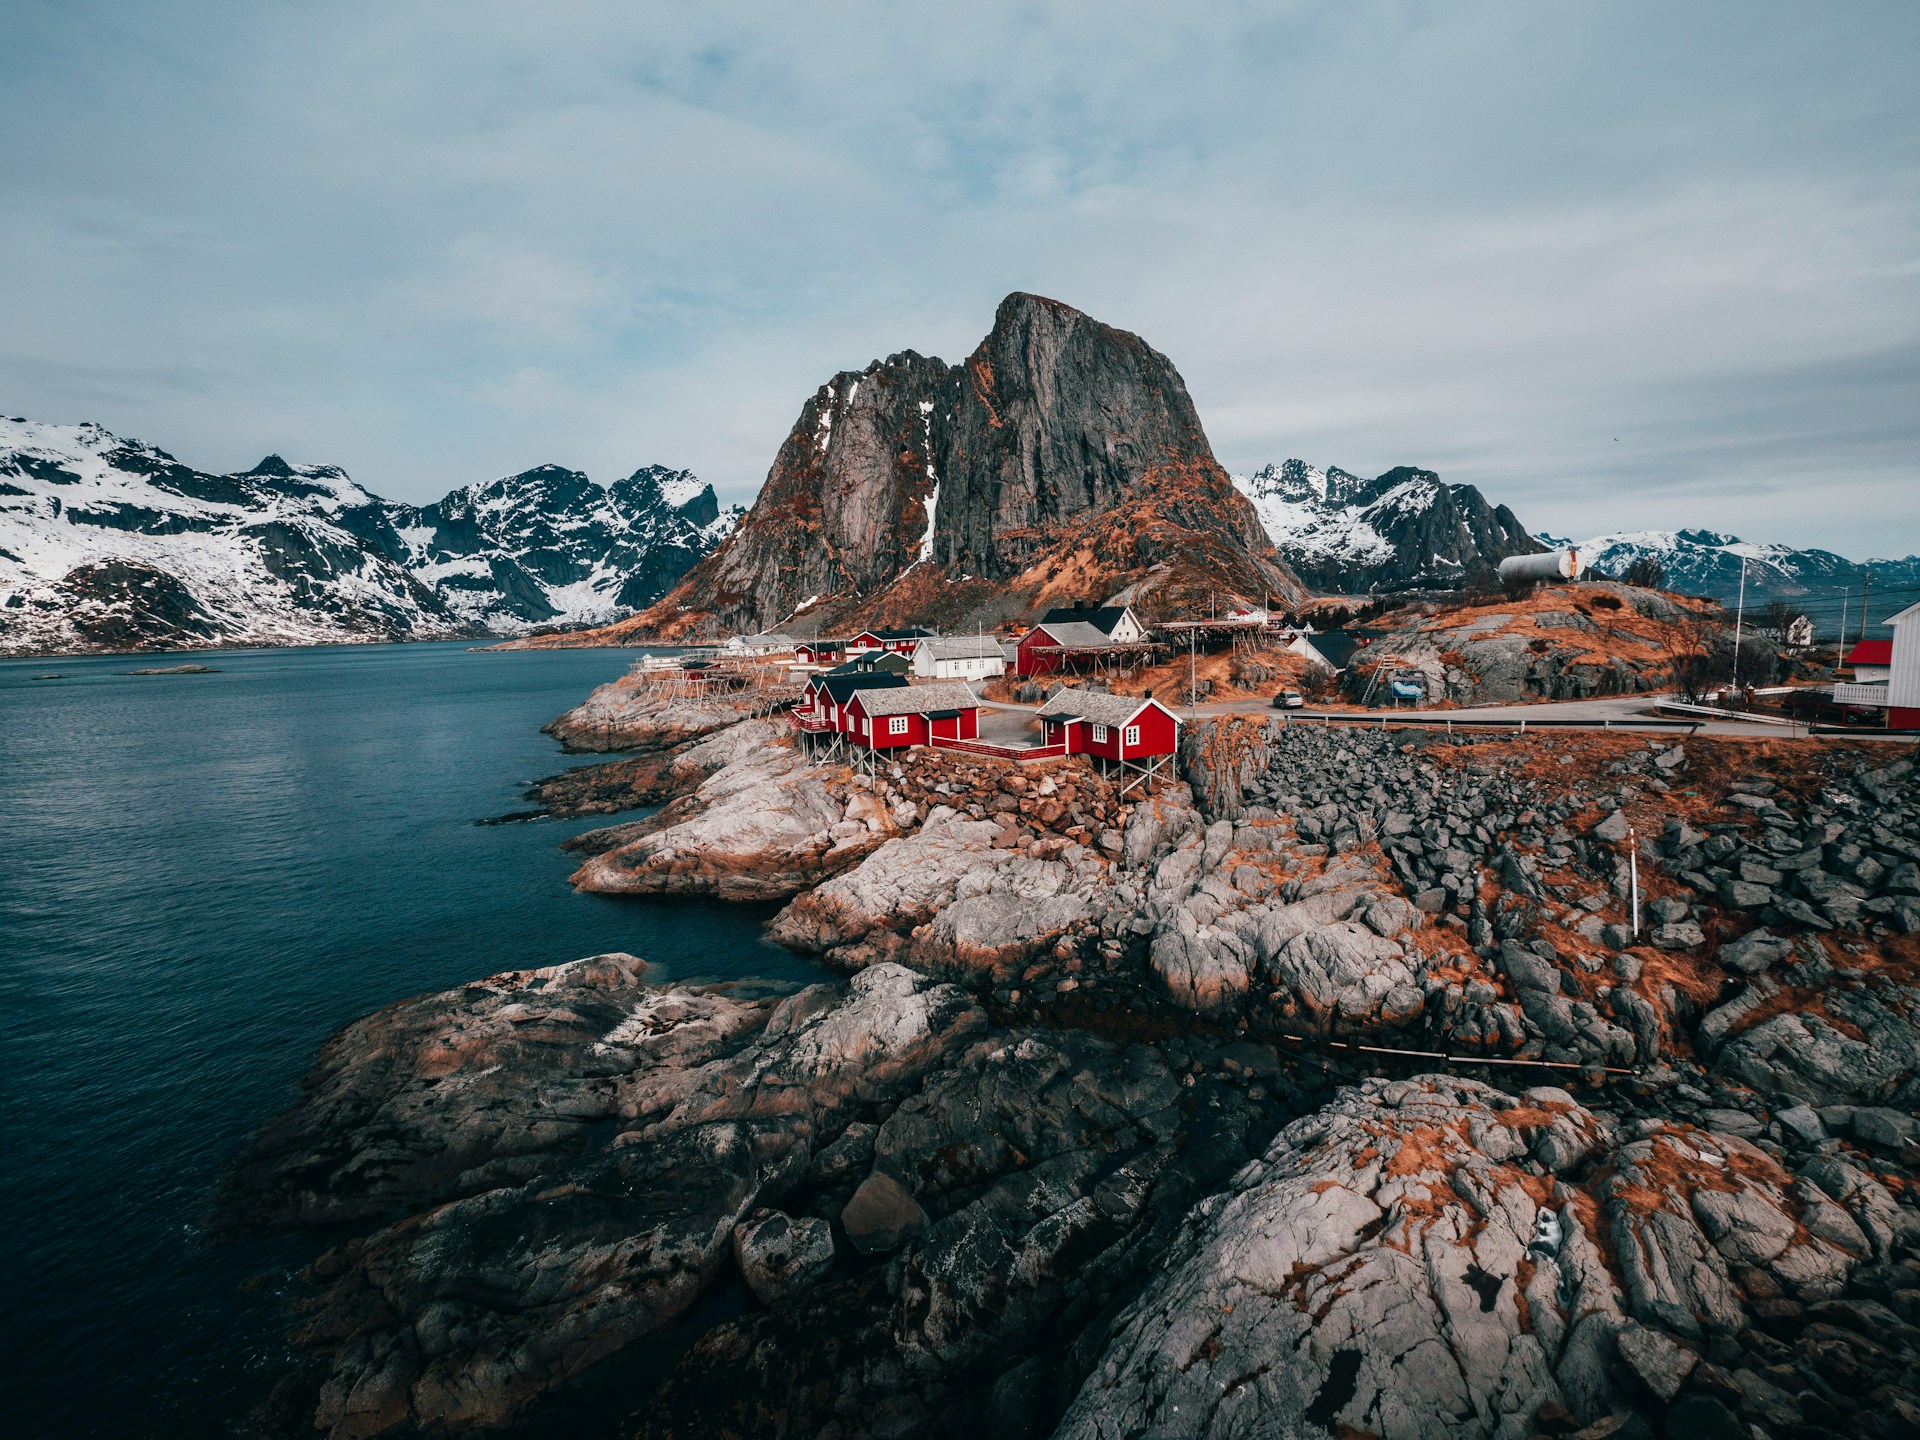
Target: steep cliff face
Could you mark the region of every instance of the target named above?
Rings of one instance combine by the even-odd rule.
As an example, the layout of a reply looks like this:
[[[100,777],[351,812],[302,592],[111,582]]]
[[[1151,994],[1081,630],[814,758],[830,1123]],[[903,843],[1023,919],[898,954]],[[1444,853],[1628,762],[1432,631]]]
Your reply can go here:
[[[1275,556],[1252,506],[1214,459],[1191,399],[1174,365],[1139,338],[1044,297],[1016,293],[1001,303],[991,332],[963,365],[952,366],[908,352],[837,377],[810,400],[777,456],[761,495],[728,542],[694,570],[659,606],[605,634],[613,640],[766,627],[806,609],[813,623],[995,623],[1059,598],[1126,591],[1174,604],[1208,592],[1298,597],[1300,583]]]
[[[991,332],[960,369],[934,553],[937,559],[960,570],[1001,579],[1023,572],[1067,527],[1137,496],[1156,476],[1218,468],[1184,383],[1171,363],[1134,334],[1109,327],[1061,303],[1017,293],[1001,303]],[[1204,484],[1185,499],[1189,522],[1235,521],[1241,513],[1222,472],[1219,494],[1208,496]],[[1237,526],[1245,543],[1261,545],[1257,523]]]
[[[843,371],[809,398],[776,457],[759,497],[731,540],[694,568],[666,603],[717,613],[727,625],[754,628],[778,622],[810,598],[869,593],[885,587],[927,555],[935,493],[936,424],[942,425],[952,386],[951,370],[943,362],[906,351],[857,371]]]

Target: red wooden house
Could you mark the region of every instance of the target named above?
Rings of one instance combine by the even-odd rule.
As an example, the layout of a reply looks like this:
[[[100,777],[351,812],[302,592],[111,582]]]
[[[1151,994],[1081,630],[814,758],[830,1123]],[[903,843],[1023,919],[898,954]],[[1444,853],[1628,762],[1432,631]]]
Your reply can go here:
[[[800,700],[791,711],[792,722],[797,729],[810,736],[844,735],[849,733],[845,707],[852,696],[862,690],[906,688],[907,682],[903,676],[885,672],[862,671],[849,673],[829,672],[814,675],[808,678]]]
[[[1062,688],[1038,710],[1048,744],[1064,744],[1066,753],[1092,756],[1103,769],[1116,768],[1135,777],[1122,787],[1124,792],[1165,772],[1178,749],[1181,721],[1173,711],[1151,696],[1132,697],[1097,691]]]
[[[909,657],[920,640],[935,637],[932,631],[918,627],[891,629],[865,630],[848,641],[849,655],[882,650]]]
[[[1015,674],[1025,677],[1147,661],[1160,648],[1147,640],[1145,630],[1129,606],[1110,607],[1078,607],[1051,611],[1017,643],[1015,659]]]
[[[845,723],[844,733],[850,742],[875,751],[934,744],[941,740],[969,740],[978,737],[978,702],[963,684],[944,682],[921,686],[863,689],[849,696],[841,708]]]
[[[797,643],[795,649],[796,662],[803,665],[837,665],[846,659],[848,641],[835,639],[814,639]]]

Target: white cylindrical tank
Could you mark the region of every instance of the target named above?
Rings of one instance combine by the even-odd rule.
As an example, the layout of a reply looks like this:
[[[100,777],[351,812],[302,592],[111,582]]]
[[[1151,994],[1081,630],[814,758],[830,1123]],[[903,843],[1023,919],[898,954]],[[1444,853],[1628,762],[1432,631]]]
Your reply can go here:
[[[1577,550],[1569,549],[1509,557],[1500,561],[1498,573],[1501,582],[1522,581],[1540,581],[1547,582],[1577,579],[1583,567]]]

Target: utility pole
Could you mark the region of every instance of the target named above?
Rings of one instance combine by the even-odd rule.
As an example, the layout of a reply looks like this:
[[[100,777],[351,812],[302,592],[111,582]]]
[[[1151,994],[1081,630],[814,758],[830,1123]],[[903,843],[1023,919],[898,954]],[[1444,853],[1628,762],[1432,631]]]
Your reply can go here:
[[[1741,561],[1740,585],[1736,621],[1736,629],[1733,660],[1733,687],[1737,696],[1740,690],[1739,681],[1740,657],[1743,627],[1744,605],[1744,594],[1747,571],[1747,558],[1743,555]]]
[[[1637,941],[1639,936],[1641,922],[1639,892],[1637,872],[1637,838],[1634,830],[1630,825],[1629,833],[1630,903],[1632,937]]]
[[[1836,671],[1844,661],[1848,613],[1848,604],[1850,600],[1850,586],[1843,589],[1843,604],[1836,650],[1835,667]]]
[[[1193,717],[1197,696],[1197,663],[1196,632],[1189,629],[1190,659],[1189,694],[1189,720]]]
[[[1863,570],[1863,599],[1860,624],[1860,640],[1864,643],[1869,622],[1869,603],[1871,580],[1871,570]]]

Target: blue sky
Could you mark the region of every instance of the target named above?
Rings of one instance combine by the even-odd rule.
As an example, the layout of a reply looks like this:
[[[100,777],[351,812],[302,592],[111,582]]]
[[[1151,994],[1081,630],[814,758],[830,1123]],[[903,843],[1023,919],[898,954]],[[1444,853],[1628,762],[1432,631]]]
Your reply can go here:
[[[907,347],[958,361],[1010,289],[1039,290],[1141,334],[1181,367],[1222,461],[1239,472],[1292,455],[1365,473],[1422,463],[1512,505],[1529,526],[1565,534],[1698,524],[1865,557],[1920,549],[1920,6],[1909,3],[1042,5],[226,4],[4,0],[10,83],[0,93],[0,410],[55,420],[93,419],[211,469],[241,468],[268,451],[342,464],[374,491],[410,500],[542,462],[609,479],[648,462],[693,468],[730,499],[749,499],[806,395],[834,372]]]

